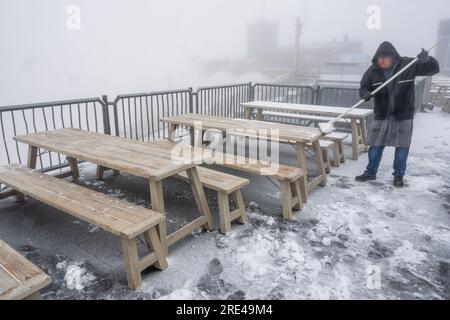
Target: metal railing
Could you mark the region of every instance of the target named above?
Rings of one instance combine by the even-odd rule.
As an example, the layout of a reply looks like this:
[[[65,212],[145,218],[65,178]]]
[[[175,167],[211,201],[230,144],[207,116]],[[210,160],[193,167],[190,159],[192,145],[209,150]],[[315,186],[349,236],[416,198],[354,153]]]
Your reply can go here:
[[[179,90],[120,95],[112,102],[108,102],[108,97],[82,99],[12,106],[0,107],[0,164],[18,163],[25,164],[27,160],[27,146],[17,143],[13,138],[18,135],[65,128],[76,128],[143,141],[168,138],[168,125],[160,121],[162,117],[169,117],[193,112],[218,116],[241,118],[244,112],[241,103],[253,100],[263,100],[318,105],[341,106],[348,107],[360,100],[358,86],[333,86],[325,85],[321,87],[249,83],[211,87],[201,87],[194,93],[192,88]],[[60,169],[67,166],[65,158],[59,154],[39,149],[38,169],[45,171]],[[310,123],[293,119],[288,123],[308,125]],[[416,93],[419,97],[423,92],[423,88],[419,87]],[[178,134],[186,134],[185,128],[179,128]],[[370,109],[373,102],[364,105]],[[274,118],[268,118],[272,121],[282,120]]]
[[[210,87],[202,87],[198,89],[195,95],[196,97],[196,113],[205,114],[216,116],[238,118],[242,117],[244,111],[240,104],[252,100],[252,87],[251,83],[245,83],[243,84],[239,84]]]
[[[108,133],[108,126],[104,123],[106,108],[104,102],[99,98],[90,98],[86,99],[70,100],[63,101],[33,104],[0,107],[0,133],[1,137],[0,152],[0,164],[6,164],[15,163],[26,164],[28,148],[25,145],[17,143],[14,139],[15,136],[43,131],[49,131],[62,128],[76,128],[95,132]],[[59,154],[45,151],[46,150],[39,150],[37,168],[46,171],[62,168],[67,165],[64,157]]]
[[[319,105],[331,106],[344,107],[350,107],[356,103],[361,100],[359,93],[359,88],[339,87],[322,87],[318,88],[318,92],[319,91],[317,95],[318,99],[316,104]],[[370,108],[372,104],[368,103],[362,104],[362,108]]]
[[[109,119],[113,124],[114,131],[112,134],[126,138],[144,141],[167,138],[168,134],[168,126],[159,120],[164,117],[169,117],[187,113],[193,112],[193,98],[192,89],[184,89],[182,90],[166,91],[136,94],[119,95],[110,106],[112,106],[112,118]]]
[[[305,104],[314,104],[316,92],[314,87],[310,86],[278,85],[280,84],[261,84],[257,83],[253,86],[254,90],[254,94],[253,96],[254,100],[258,100],[278,102],[292,103]]]

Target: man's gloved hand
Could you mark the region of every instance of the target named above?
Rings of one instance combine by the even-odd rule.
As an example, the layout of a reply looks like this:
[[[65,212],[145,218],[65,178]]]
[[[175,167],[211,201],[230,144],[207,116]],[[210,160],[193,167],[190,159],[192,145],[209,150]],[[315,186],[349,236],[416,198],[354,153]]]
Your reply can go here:
[[[422,49],[421,53],[416,57],[422,62],[427,62],[429,59],[429,52],[424,49]]]
[[[371,92],[368,92],[363,95],[363,99],[366,101],[370,101],[372,98],[373,97]]]

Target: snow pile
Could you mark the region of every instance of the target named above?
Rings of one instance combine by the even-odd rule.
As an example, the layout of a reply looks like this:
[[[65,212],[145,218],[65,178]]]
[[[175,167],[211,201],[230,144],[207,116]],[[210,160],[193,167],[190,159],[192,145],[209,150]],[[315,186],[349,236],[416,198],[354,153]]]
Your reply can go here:
[[[159,300],[192,300],[193,298],[193,292],[188,289],[183,288],[174,291],[169,294],[158,299]]]
[[[93,281],[97,278],[85,268],[82,263],[74,263],[69,265],[64,261],[60,262],[56,266],[58,270],[65,270],[64,280],[67,288],[71,290],[75,290],[82,291],[86,287],[92,284]]]
[[[189,289],[190,286],[191,288],[192,282],[193,281],[187,280],[184,285],[183,288],[172,291],[170,294],[158,298],[158,300],[193,300],[194,298],[194,292]]]
[[[409,268],[413,268],[417,265],[419,265],[426,261],[427,261],[427,255],[425,252],[415,249],[412,243],[404,239],[402,246],[396,249],[392,258],[391,259],[391,263],[395,266],[404,265]]]

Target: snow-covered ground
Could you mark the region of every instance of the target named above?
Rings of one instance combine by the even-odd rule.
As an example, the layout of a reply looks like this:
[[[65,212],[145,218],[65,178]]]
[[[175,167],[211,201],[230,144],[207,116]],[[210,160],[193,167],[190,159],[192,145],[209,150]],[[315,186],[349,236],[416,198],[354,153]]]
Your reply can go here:
[[[431,113],[419,114],[415,122],[415,132],[407,176],[407,186],[403,189],[393,189],[391,173],[393,150],[386,150],[377,182],[365,184],[354,182],[354,176],[362,172],[366,164],[367,155],[363,155],[359,161],[349,161],[339,169],[333,168],[328,187],[317,189],[312,193],[304,210],[296,213],[294,221],[288,222],[281,219],[280,192],[275,186],[261,177],[251,177],[251,185],[244,190],[250,223],[244,226],[233,225],[233,231],[227,236],[214,232],[209,233],[199,232],[179,243],[170,250],[169,268],[162,272],[152,270],[144,273],[144,286],[136,293],[126,289],[119,242],[112,236],[31,200],[24,204],[17,204],[11,199],[0,203],[0,237],[22,252],[52,276],[54,284],[44,291],[44,299],[94,299],[344,299],[450,299],[450,116],[437,110]],[[100,183],[95,182],[93,166],[82,166],[83,185],[149,206],[147,183],[129,176],[111,177]],[[176,180],[165,185],[169,230],[188,220],[195,210],[189,189]],[[288,147],[281,152],[281,161],[288,163],[295,161],[295,154]],[[215,219],[218,220],[216,197],[213,192],[207,192]]]

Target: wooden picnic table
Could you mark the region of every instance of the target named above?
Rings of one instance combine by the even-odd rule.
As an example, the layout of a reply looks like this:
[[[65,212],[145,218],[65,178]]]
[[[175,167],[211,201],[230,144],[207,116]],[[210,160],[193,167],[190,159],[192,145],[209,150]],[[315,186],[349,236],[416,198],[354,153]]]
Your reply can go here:
[[[319,140],[322,136],[319,129],[311,127],[301,127],[293,125],[283,124],[271,122],[242,119],[236,119],[197,114],[186,114],[177,116],[164,118],[160,120],[169,124],[169,140],[174,141],[176,129],[181,126],[190,128],[191,137],[195,135],[195,130],[214,130],[221,131],[223,134],[241,136],[252,138],[258,138],[286,143],[296,146],[297,154],[297,160],[299,167],[305,170],[306,174],[308,174],[306,166],[306,148],[308,143],[312,144],[313,148],[315,162],[318,172],[318,176],[314,179],[308,182],[308,191],[311,191],[319,185],[325,186],[327,183],[327,174],[324,166],[322,152],[320,146]],[[270,135],[271,132],[275,132],[275,136]],[[262,132],[262,136],[257,134]]]
[[[66,155],[72,171],[74,178],[79,177],[77,162],[79,160],[90,162],[98,165],[101,170],[113,170],[117,172],[125,172],[149,179],[152,210],[165,214],[162,181],[179,173],[186,172],[193,191],[196,202],[200,212],[200,217],[166,237],[166,227],[164,223],[159,229],[161,243],[166,248],[180,240],[202,226],[209,230],[213,230],[213,221],[203,188],[201,184],[196,166],[201,160],[193,157],[184,161],[173,161],[173,156],[170,150],[162,148],[157,145],[98,133],[75,129],[59,129],[54,131],[29,134],[15,137],[16,141],[29,145],[28,167],[35,169],[38,155],[38,148]]]
[[[245,111],[245,118],[249,120],[256,109],[256,120],[264,120],[264,111],[273,111],[302,114],[326,116],[333,118],[347,111],[350,108],[315,105],[285,103],[265,101],[254,101],[241,104]],[[373,114],[373,111],[369,109],[354,109],[343,118],[349,120],[351,124],[352,134],[352,143],[353,159],[358,161],[360,148],[359,143],[360,135],[359,131],[361,131],[362,137],[362,141],[366,142],[366,118]]]

